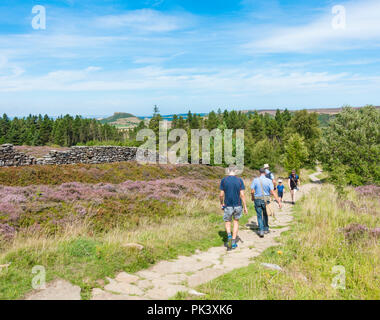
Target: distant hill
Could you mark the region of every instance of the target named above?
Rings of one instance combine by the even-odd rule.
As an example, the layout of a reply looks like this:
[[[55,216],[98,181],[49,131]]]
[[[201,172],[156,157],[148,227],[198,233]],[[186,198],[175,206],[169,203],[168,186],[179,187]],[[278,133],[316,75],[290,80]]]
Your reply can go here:
[[[343,108],[310,108],[306,109],[306,108],[302,108],[297,110],[293,110],[288,108],[289,111],[292,112],[305,109],[309,112],[310,113],[315,112],[320,115],[324,114],[329,115],[335,115],[341,112]],[[251,113],[255,111],[256,111],[260,114],[264,114],[266,113],[271,115],[275,115],[277,110],[278,109],[257,109],[255,110],[242,110],[243,113]],[[359,109],[363,107],[361,107],[355,107],[352,109]],[[285,110],[283,108],[279,108],[280,112]],[[376,106],[375,108],[380,109],[380,106]]]
[[[99,120],[100,122],[104,124],[106,123],[110,123],[118,121],[120,119],[136,117],[133,114],[121,112],[116,112],[111,116],[106,118],[100,119]]]
[[[130,113],[120,112],[116,112],[111,116],[106,118],[100,119],[98,120],[103,124],[107,123],[107,124],[114,126],[121,130],[127,130],[131,129],[135,127],[140,123],[141,119]]]

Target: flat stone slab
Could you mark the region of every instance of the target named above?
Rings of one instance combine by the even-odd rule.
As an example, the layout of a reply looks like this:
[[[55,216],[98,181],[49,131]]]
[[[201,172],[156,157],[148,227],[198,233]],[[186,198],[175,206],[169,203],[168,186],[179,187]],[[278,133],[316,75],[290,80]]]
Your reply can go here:
[[[139,278],[138,276],[129,274],[125,272],[120,272],[115,278],[116,281],[119,282],[127,283],[131,283],[135,282],[139,280]]]
[[[92,291],[92,296],[91,300],[145,300],[141,297],[137,296],[132,296],[123,294],[117,295],[119,294],[115,294],[105,291],[104,291],[98,288],[94,288]]]
[[[176,284],[180,283],[184,281],[188,278],[185,274],[180,273],[178,274],[170,274],[163,277],[159,280],[164,281],[168,283],[175,284]]]
[[[139,280],[136,284],[138,287],[144,290],[150,288],[154,287],[153,286],[152,281],[150,280]]]
[[[135,274],[142,278],[147,279],[157,279],[163,276],[159,273],[147,270],[141,270],[143,271],[139,271]]]
[[[189,277],[188,282],[188,286],[191,287],[195,287],[201,284],[212,280],[224,274],[225,270],[224,269],[220,269],[208,268],[209,269],[202,270],[197,272],[193,275]]]
[[[116,281],[112,281],[104,287],[105,290],[122,294],[131,295],[141,295],[144,293],[140,288],[135,285],[134,285],[127,283],[121,283]]]
[[[69,282],[64,280],[58,279],[60,280],[55,280],[51,282],[46,285],[46,289],[37,290],[29,294],[24,300],[81,300],[81,287],[73,285]]]
[[[154,288],[150,290],[148,290],[145,294],[145,296],[151,299],[164,300],[166,300],[173,296],[178,292],[182,291],[186,292],[190,289],[184,286],[174,285],[170,285],[164,288]]]

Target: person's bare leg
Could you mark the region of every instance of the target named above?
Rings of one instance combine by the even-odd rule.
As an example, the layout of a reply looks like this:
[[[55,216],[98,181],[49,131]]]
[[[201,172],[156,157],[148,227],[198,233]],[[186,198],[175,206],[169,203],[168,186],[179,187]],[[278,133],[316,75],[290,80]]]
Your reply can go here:
[[[294,190],[292,190],[290,191],[291,195],[291,199],[293,203],[294,201]]]
[[[230,234],[231,232],[231,222],[230,221],[226,221],[225,224],[225,226],[227,234]]]
[[[235,239],[237,238],[238,228],[239,228],[239,224],[238,220],[235,220],[234,218],[233,225],[233,233],[232,238]]]

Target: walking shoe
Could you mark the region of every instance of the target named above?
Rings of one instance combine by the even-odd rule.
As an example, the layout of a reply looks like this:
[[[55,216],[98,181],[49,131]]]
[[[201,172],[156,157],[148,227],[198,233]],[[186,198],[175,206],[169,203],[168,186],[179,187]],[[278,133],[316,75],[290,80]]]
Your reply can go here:
[[[232,245],[232,249],[236,249],[238,246],[236,242],[235,241]]]
[[[259,235],[262,239],[264,236],[264,231],[259,231]]]
[[[231,249],[232,247],[232,235],[228,235],[227,246],[228,249]]]

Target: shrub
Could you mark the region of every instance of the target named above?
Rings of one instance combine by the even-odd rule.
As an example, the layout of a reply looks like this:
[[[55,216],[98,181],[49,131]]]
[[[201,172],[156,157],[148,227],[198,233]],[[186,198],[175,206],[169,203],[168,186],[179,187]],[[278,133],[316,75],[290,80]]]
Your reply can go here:
[[[349,107],[345,107],[342,112],[338,114],[336,118],[330,122],[328,128],[324,131],[323,138],[320,145],[319,157],[327,171],[334,171],[336,167],[340,167],[346,177],[346,183],[356,186],[369,183],[380,184],[380,110],[370,106],[359,109],[354,109]]]
[[[300,170],[305,164],[308,158],[308,151],[303,138],[298,134],[296,133],[291,135],[285,145],[285,153],[283,157],[283,162],[284,166],[289,172],[294,169],[296,172],[300,172]]]

